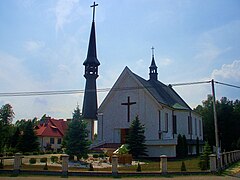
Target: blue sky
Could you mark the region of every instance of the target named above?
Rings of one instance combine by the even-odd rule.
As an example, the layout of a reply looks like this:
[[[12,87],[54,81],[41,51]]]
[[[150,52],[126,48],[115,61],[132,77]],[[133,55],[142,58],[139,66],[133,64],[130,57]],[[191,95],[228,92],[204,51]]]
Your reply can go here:
[[[110,88],[127,65],[132,71],[148,80],[148,69],[151,59],[151,47],[155,46],[155,58],[158,68],[159,80],[166,84],[173,83],[198,81],[214,79],[218,81],[240,86],[240,0],[122,0],[100,0],[95,2],[100,5],[96,8],[96,25],[98,58],[101,63],[99,70],[100,75],[97,81],[98,88]],[[82,64],[86,57],[92,16],[92,10],[89,6],[94,2],[89,0],[1,0],[0,6],[0,92],[42,91],[53,90],[84,89],[85,81],[83,76],[84,68]],[[13,107],[16,116],[15,120],[25,118],[41,117],[44,113],[55,118],[70,118],[77,103],[82,107],[83,94],[75,94],[73,95],[39,96],[23,97],[0,97],[0,105],[10,103]],[[201,103],[211,92],[210,84],[193,86],[175,87],[175,89],[192,108]],[[216,91],[217,99],[225,96],[233,100],[240,99],[239,89],[216,85]],[[101,103],[107,93],[98,93],[98,102]]]

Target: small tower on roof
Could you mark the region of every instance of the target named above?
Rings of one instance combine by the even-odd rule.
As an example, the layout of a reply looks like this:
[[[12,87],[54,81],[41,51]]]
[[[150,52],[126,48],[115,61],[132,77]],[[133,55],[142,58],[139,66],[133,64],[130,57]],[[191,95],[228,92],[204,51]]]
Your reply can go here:
[[[153,80],[157,81],[158,79],[157,67],[155,62],[154,55],[154,47],[150,48],[152,49],[152,59],[151,64],[149,68],[149,72],[150,70],[149,75],[149,80]]]
[[[97,101],[96,80],[98,77],[98,67],[100,63],[97,58],[96,42],[95,27],[95,19],[94,21],[95,15],[95,7],[99,5],[94,3],[94,4],[89,7],[93,7],[93,17],[91,30],[88,49],[87,57],[83,64],[85,67],[85,71],[84,76],[86,80],[85,90],[84,97],[82,112],[83,119],[88,122],[88,128],[90,132],[90,139],[93,139],[94,131],[94,122],[97,118],[97,107],[98,109]]]

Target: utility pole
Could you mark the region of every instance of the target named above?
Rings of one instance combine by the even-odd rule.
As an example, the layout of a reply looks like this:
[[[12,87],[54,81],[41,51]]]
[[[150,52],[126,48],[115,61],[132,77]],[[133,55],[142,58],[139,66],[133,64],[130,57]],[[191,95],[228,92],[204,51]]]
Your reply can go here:
[[[213,109],[214,119],[215,135],[216,147],[217,163],[217,169],[220,170],[220,149],[219,145],[218,130],[217,120],[216,107],[215,91],[214,84],[214,79],[211,80],[212,88],[213,104]]]

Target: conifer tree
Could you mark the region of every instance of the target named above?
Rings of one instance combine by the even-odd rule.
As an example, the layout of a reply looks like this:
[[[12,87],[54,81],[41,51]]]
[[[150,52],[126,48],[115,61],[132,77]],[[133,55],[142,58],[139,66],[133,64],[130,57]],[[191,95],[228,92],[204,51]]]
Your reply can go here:
[[[128,145],[129,152],[133,155],[134,158],[138,158],[140,156],[147,156],[146,151],[147,153],[146,149],[144,132],[145,132],[144,127],[145,126],[140,123],[138,116],[135,116],[137,117],[133,120],[129,129],[129,134],[127,136],[126,142]]]
[[[38,151],[39,149],[39,145],[38,138],[35,133],[33,127],[32,121],[30,120],[29,119],[26,123],[25,128],[24,126],[23,134],[20,136],[19,141],[16,147],[18,150],[24,153],[25,152],[31,152]]]
[[[78,160],[83,157],[84,157],[88,154],[90,142],[89,143],[88,137],[87,124],[82,120],[80,110],[78,105],[77,107],[73,113],[73,117],[72,121],[68,124],[68,129],[65,135],[64,140],[64,144],[66,148],[66,153],[70,155],[71,156],[77,156]]]

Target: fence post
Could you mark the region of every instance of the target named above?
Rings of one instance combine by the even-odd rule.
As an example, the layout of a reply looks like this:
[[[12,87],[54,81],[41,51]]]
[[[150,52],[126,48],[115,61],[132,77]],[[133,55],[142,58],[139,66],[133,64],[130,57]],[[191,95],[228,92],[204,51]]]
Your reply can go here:
[[[161,162],[160,160],[160,168],[162,173],[165,174],[167,173],[167,156],[165,155],[161,155],[160,158]]]
[[[118,156],[117,155],[113,155],[112,158],[112,174],[113,176],[117,176],[118,174],[118,167],[117,169],[118,165]]]
[[[210,156],[209,154],[210,160],[210,171],[212,172],[216,172],[217,171],[216,160],[216,155],[215,154],[211,154]]]
[[[60,157],[62,157],[62,176],[68,176],[68,169],[69,155],[65,154],[64,154]]]
[[[20,173],[21,159],[21,153],[16,153],[14,159],[14,166],[13,173],[15,174],[19,174]]]
[[[224,169],[223,160],[223,155],[224,154],[220,153],[220,168],[223,169]]]

